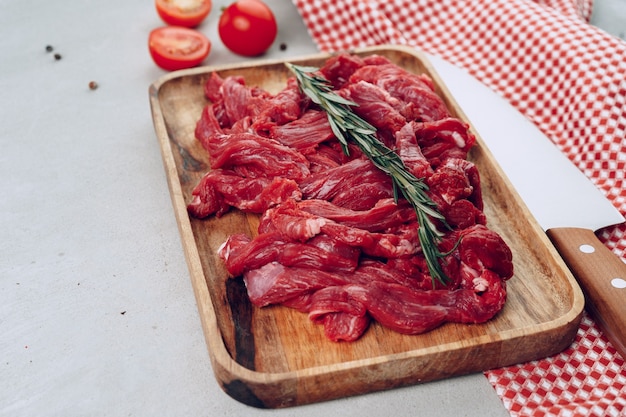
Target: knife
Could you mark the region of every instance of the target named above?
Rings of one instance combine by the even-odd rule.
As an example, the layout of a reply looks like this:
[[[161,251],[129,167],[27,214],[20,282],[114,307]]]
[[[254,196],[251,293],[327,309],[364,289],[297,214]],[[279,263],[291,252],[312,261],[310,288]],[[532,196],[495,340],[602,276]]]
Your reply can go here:
[[[461,69],[437,57],[428,55],[430,62],[464,112],[536,219],[544,230],[578,282],[585,296],[586,309],[594,318],[617,351],[626,359],[626,264],[597,238],[595,232],[600,228],[624,222],[625,218],[619,212],[589,180],[539,129],[502,98]]]

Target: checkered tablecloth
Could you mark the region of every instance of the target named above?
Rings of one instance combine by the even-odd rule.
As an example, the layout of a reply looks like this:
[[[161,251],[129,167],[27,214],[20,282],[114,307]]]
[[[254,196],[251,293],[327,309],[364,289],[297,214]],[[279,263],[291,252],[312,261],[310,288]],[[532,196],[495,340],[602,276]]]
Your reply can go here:
[[[588,24],[592,9],[592,0],[341,0],[293,0],[319,50],[329,52],[382,44],[397,44],[413,46],[462,68],[506,99],[537,126],[585,173],[622,213],[626,213],[626,43]],[[605,338],[591,318],[585,315],[573,346],[555,357],[484,372],[512,416],[626,416],[626,367],[623,359]],[[621,258],[626,260],[626,225],[605,228],[598,233],[602,241]]]

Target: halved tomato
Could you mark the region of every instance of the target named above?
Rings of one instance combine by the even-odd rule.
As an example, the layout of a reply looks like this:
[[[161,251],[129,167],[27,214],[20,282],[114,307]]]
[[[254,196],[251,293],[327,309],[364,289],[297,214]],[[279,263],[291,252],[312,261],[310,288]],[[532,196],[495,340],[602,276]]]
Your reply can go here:
[[[164,22],[170,25],[181,26],[192,28],[197,26],[205,19],[212,9],[212,0],[155,0],[156,9],[159,15]]]
[[[166,26],[152,30],[149,36],[149,51],[155,63],[160,67],[166,70],[170,71],[194,67],[203,62],[208,55],[211,49],[211,43],[205,35],[196,30],[183,27],[171,26]]]

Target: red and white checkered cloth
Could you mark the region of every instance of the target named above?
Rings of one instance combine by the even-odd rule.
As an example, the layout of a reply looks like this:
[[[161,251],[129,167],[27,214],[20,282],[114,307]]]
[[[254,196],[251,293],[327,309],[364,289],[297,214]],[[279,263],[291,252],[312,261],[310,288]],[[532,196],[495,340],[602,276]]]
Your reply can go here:
[[[626,213],[626,43],[588,24],[592,9],[592,0],[344,0],[334,2],[327,0],[293,0],[319,50],[329,52],[382,44],[410,45],[442,58],[462,68],[506,99],[545,133],[604,193],[622,213]],[[626,367],[623,359],[597,329],[596,324],[585,315],[574,344],[561,354],[533,362],[486,372],[487,377],[511,414],[517,416],[626,416]],[[602,241],[619,256],[626,260],[626,225],[605,228],[599,234]]]

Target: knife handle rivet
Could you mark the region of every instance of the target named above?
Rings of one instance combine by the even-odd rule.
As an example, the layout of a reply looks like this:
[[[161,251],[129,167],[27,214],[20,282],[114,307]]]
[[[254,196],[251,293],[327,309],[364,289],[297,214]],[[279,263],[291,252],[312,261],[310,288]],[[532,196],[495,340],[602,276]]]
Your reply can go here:
[[[622,289],[626,288],[626,280],[621,278],[615,278],[611,280],[611,285],[615,288]]]
[[[580,252],[589,254],[595,252],[595,248],[591,245],[587,244],[584,244],[580,246],[579,247]]]

